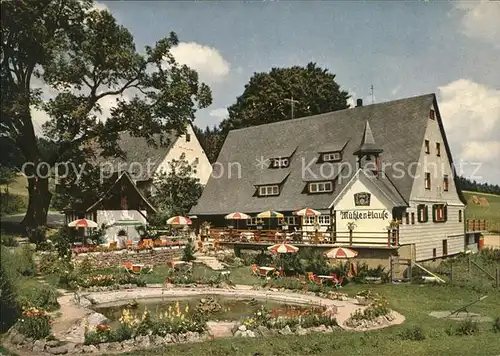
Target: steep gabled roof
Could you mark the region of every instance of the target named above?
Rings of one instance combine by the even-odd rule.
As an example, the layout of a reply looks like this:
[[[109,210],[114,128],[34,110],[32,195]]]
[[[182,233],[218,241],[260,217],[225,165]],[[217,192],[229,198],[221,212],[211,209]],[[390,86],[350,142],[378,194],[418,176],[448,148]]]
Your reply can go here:
[[[127,180],[132,188],[135,190],[143,202],[149,207],[151,211],[156,212],[155,208],[140,191],[134,183],[130,175],[126,172],[122,172],[108,190],[103,194],[101,198],[88,208],[87,207],[86,212],[92,211],[95,208],[104,200],[108,198],[112,192],[113,188],[123,179]]]
[[[135,181],[142,181],[150,179],[156,170],[159,164],[161,164],[168,153],[178,138],[177,132],[174,132],[164,135],[163,140],[159,134],[154,135],[153,139],[156,146],[149,144],[144,137],[137,137],[132,135],[128,132],[119,132],[118,145],[124,153],[124,157],[99,158],[99,162],[104,168],[108,169],[112,167],[114,173],[128,172]]]
[[[366,122],[370,121],[370,135],[378,147],[383,150],[381,157],[383,163],[399,163],[409,174],[393,174],[391,167],[385,167],[385,172],[392,186],[388,190],[395,190],[398,194],[392,192],[393,199],[408,202],[410,198],[416,166],[414,162],[418,163],[427,125],[429,109],[435,101],[435,94],[428,94],[384,103],[369,105],[312,116],[230,131],[218,158],[219,166],[226,170],[222,176],[211,176],[197,205],[191,210],[191,214],[204,215],[226,214],[233,211],[255,213],[271,208],[280,211],[291,211],[308,206],[317,209],[327,209],[336,196],[355,173],[357,169],[355,152],[359,147],[366,129]],[[256,182],[261,181],[263,176],[269,174],[269,169],[258,164],[259,159],[272,158],[282,147],[297,147],[287,170],[289,174],[278,195],[273,197],[261,197],[253,196]],[[342,164],[328,165],[322,169],[317,161],[323,147],[343,147]],[[329,194],[306,194],[303,189],[310,180],[335,180],[335,190]],[[242,175],[228,174],[229,166],[238,163]],[[450,158],[449,148],[445,139],[445,144]]]

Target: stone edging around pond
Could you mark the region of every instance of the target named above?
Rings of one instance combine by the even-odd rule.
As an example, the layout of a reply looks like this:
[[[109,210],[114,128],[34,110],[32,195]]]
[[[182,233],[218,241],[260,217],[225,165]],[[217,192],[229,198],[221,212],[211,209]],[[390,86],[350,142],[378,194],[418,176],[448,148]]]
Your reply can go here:
[[[73,320],[71,316],[63,314],[83,314],[89,326],[94,326],[103,322],[106,318],[89,307],[96,307],[100,304],[122,302],[135,299],[154,298],[179,298],[208,295],[214,295],[238,298],[270,299],[274,301],[297,304],[320,305],[336,311],[335,317],[339,326],[335,328],[329,328],[322,326],[314,328],[297,330],[295,334],[302,335],[312,332],[331,332],[336,329],[340,328],[353,331],[365,331],[402,323],[405,319],[402,315],[393,311],[382,321],[375,321],[371,323],[365,323],[358,328],[354,328],[346,325],[352,313],[358,309],[362,310],[367,307],[356,304],[356,300],[351,298],[344,300],[334,300],[307,294],[301,294],[288,290],[283,291],[271,290],[255,290],[250,286],[235,286],[234,289],[226,289],[206,287],[176,287],[172,288],[150,287],[86,293],[72,296],[68,294],[60,298],[61,310],[62,315],[54,319],[53,330],[54,336],[60,341],[28,340],[14,330],[10,329],[6,344],[16,345],[18,349],[22,349],[26,355],[91,353],[96,352],[123,352],[178,343],[199,342],[221,337],[241,336],[246,337],[264,336],[277,333],[283,335],[294,333],[289,329],[274,331],[261,329],[251,333],[246,330],[235,330],[239,327],[237,322],[210,322],[212,331],[219,326],[229,329],[229,333],[197,333],[191,332],[163,337],[157,336],[140,336],[126,341],[101,344],[97,346],[89,345],[83,345],[86,321],[81,318]]]

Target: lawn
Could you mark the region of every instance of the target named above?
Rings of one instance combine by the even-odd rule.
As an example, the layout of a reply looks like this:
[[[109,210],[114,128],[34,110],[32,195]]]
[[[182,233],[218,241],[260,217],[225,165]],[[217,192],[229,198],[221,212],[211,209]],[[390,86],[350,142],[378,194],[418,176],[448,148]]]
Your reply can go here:
[[[433,354],[446,355],[499,355],[500,345],[497,341],[499,334],[492,333],[492,322],[479,324],[479,334],[468,336],[450,336],[447,332],[450,328],[460,326],[460,321],[436,319],[428,315],[431,311],[454,310],[483,296],[488,295],[486,299],[467,310],[494,318],[500,317],[500,292],[491,287],[484,287],[480,290],[456,285],[394,285],[390,284],[370,285],[348,284],[341,291],[353,296],[361,290],[368,288],[384,296],[389,300],[391,308],[403,314],[406,319],[405,324],[376,331],[361,333],[340,332],[336,334],[315,334],[304,336],[277,336],[255,339],[238,339],[216,340],[197,344],[183,345],[176,345],[154,350],[136,351],[125,355],[179,355],[189,352],[192,356],[203,355],[262,355],[389,355],[429,355]],[[263,282],[250,274],[250,267],[231,268],[231,280],[238,284],[258,284]],[[142,276],[148,283],[162,283],[168,273],[168,266],[155,266],[153,273]],[[420,327],[426,339],[419,341],[408,340],[400,335],[401,331],[408,330],[414,332],[416,327]],[[201,265],[195,265],[193,272],[195,278],[204,276],[208,277],[217,273]],[[115,268],[97,271],[104,274],[117,273]]]
[[[376,331],[362,333],[340,332],[336,334],[315,334],[304,336],[277,336],[257,339],[232,339],[211,341],[198,344],[172,346],[167,348],[130,353],[125,355],[142,355],[146,356],[161,355],[181,355],[188,353],[193,356],[202,355],[262,355],[388,355],[452,355],[498,355],[500,351],[497,334],[492,332],[492,323],[482,323],[478,334],[473,336],[449,336],[446,332],[450,326],[459,326],[459,321],[435,319],[427,314],[434,310],[452,310],[478,298],[480,294],[459,287],[449,286],[390,285],[390,284],[369,287],[388,298],[392,308],[403,314],[407,319],[404,324]],[[496,318],[500,316],[500,293],[492,291],[486,299],[479,304],[470,307],[469,311]],[[411,329],[420,326],[426,339],[419,341],[404,340],[399,334],[402,330]],[[366,286],[348,285],[342,291],[352,295]]]
[[[489,231],[500,231],[500,195],[496,195],[476,192],[465,191],[464,194],[468,204],[466,211],[466,215],[467,219],[472,219],[487,220],[488,226]],[[483,206],[476,204],[472,202],[472,196],[476,196],[479,198],[484,198],[488,200],[489,206]]]

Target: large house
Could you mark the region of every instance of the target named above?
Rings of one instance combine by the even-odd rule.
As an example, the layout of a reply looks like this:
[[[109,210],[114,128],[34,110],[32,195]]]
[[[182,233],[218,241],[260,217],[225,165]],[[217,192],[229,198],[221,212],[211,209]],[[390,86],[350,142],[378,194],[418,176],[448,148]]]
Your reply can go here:
[[[172,160],[178,160],[182,157],[195,168],[194,175],[199,179],[201,184],[206,184],[212,171],[212,167],[190,124],[185,134],[181,135],[173,133],[168,136],[168,145],[162,145],[159,136],[155,137],[156,147],[147,143],[146,139],[139,137],[135,137],[126,132],[121,132],[118,143],[124,154],[123,158],[101,160],[99,164],[104,176],[113,175],[116,180],[109,190],[102,195],[97,201],[79,211],[69,210],[65,211],[66,221],[68,222],[81,217],[85,217],[97,222],[101,227],[103,223],[108,227],[106,234],[108,241],[117,241],[119,230],[128,229],[128,239],[136,240],[139,236],[133,227],[126,227],[127,221],[132,220],[146,225],[148,215],[155,211],[148,198],[155,194],[154,178],[157,173],[168,172]]]
[[[464,211],[466,202],[457,184],[452,158],[435,95],[430,94],[388,102],[363,106],[360,99],[356,108],[230,131],[227,137],[210,178],[197,205],[190,211],[202,221],[207,220],[218,226],[226,224],[223,215],[236,211],[253,215],[269,209],[286,214],[284,224],[306,230],[317,229],[330,232],[336,244],[378,249],[398,249],[405,247],[411,251],[411,258],[418,261],[455,254],[464,250]],[[298,218],[292,212],[305,207],[316,209],[322,213],[316,221],[313,217]],[[254,228],[260,220],[254,218],[238,223],[240,227]]]

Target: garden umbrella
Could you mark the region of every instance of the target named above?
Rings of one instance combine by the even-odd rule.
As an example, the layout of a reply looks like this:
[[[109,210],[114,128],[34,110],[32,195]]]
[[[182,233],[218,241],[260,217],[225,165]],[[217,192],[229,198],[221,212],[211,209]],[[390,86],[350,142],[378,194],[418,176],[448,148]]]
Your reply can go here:
[[[325,257],[333,259],[347,259],[356,257],[358,254],[358,252],[349,248],[337,247],[338,248],[333,248],[329,250],[324,253]]]
[[[270,210],[259,213],[257,216],[257,218],[265,218],[269,219],[274,218],[283,218],[284,216],[283,214],[276,211],[275,211]],[[269,221],[269,229],[270,227],[270,219]]]
[[[78,228],[85,227],[94,228],[98,227],[98,224],[95,222],[91,220],[85,219],[78,219],[68,223],[68,227],[73,227]]]
[[[294,212],[295,215],[300,216],[317,216],[321,215],[321,212],[315,210],[310,208],[305,208]]]
[[[244,213],[238,212],[234,212],[225,216],[225,219],[228,220],[236,220],[237,227],[238,229],[238,220],[244,219],[248,219],[252,218],[248,215]]]
[[[172,217],[167,220],[167,224],[172,225],[191,225],[192,223],[191,219],[187,218],[189,217],[177,216],[173,216],[175,217]]]
[[[271,246],[268,247],[268,250],[272,252],[277,254],[280,253],[295,253],[300,249],[297,247],[289,244],[281,243],[283,244],[278,244]]]

